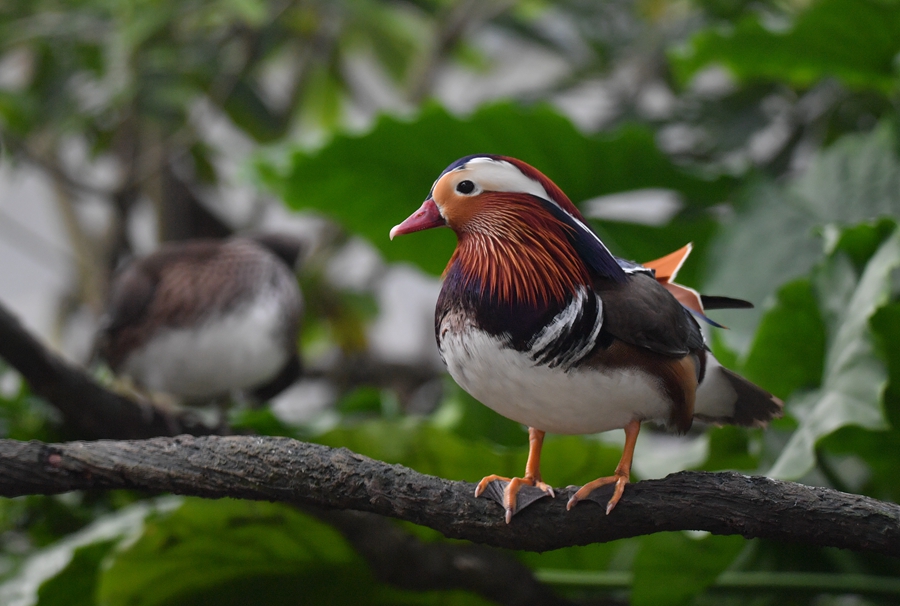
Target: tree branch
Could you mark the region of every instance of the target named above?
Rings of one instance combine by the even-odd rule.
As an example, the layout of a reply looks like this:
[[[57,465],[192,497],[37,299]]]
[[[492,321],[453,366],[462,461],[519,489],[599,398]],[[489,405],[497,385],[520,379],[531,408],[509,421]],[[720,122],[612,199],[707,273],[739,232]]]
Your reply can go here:
[[[683,472],[629,486],[614,513],[607,517],[601,508],[585,503],[567,513],[564,505],[574,488],[560,489],[556,499],[541,499],[506,525],[496,502],[473,498],[473,485],[427,476],[404,467],[376,461],[350,451],[274,437],[177,437],[136,441],[108,441],[49,444],[0,440],[0,496],[59,493],[79,489],[139,489],[213,498],[229,497],[286,502],[300,505],[371,512],[431,527],[447,536],[512,549],[539,551],[613,540],[664,531],[697,530],[867,551],[900,557],[900,506],[838,491],[734,473]],[[605,502],[609,490],[598,489],[598,499]]]

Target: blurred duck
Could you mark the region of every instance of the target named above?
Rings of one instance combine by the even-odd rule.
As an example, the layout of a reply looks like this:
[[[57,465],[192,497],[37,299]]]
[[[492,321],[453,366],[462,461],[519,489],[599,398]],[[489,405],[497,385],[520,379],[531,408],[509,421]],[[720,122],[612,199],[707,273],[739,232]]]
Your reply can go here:
[[[301,253],[301,243],[295,238],[275,233],[221,240],[193,240],[166,244],[152,254],[134,260],[115,275],[110,292],[110,298],[97,341],[97,352],[118,375],[131,379],[140,389],[170,394],[190,404],[239,393],[264,402],[281,392],[299,378],[301,367],[296,345],[303,304],[294,271]]]
[[[529,426],[530,450],[523,478],[485,477],[476,487],[476,497],[484,493],[504,506],[506,521],[535,499],[555,493],[540,474],[540,454],[545,433],[586,434],[624,428],[626,439],[623,455],[614,473],[583,485],[566,504],[569,509],[602,485],[615,485],[606,507],[607,515],[617,505],[629,480],[636,439],[643,421],[660,421],[676,432],[686,432],[695,420],[759,427],[781,414],[783,402],[720,365],[707,348],[695,317],[707,320],[703,307],[750,307],[749,303],[725,297],[704,297],[674,282],[675,275],[690,251],[690,246],[644,266],[613,256],[562,190],[532,166],[511,157],[473,154],[454,162],[440,175],[420,209],[391,230],[390,237],[442,226],[453,228],[459,241],[446,269],[436,309],[435,326],[439,350],[453,378],[474,397],[502,415]]]

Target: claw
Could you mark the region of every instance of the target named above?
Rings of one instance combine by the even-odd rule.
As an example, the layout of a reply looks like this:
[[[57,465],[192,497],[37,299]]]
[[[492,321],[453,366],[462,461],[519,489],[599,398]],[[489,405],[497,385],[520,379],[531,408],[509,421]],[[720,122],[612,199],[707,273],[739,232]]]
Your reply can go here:
[[[475,491],[475,496],[476,498],[480,497],[491,484],[496,480],[508,483],[511,479],[504,477],[495,474],[488,476],[484,477],[477,485]],[[491,497],[494,495],[489,495],[487,496]]]
[[[498,503],[504,510],[505,523],[510,523],[512,517],[536,501],[547,496],[555,497],[555,493],[552,488],[542,482],[535,482],[526,478],[509,478],[494,475],[485,477],[478,485],[475,492],[476,497],[484,496]]]
[[[598,498],[591,496],[592,492],[599,487],[610,484],[615,484],[612,496],[606,505],[606,514],[609,515],[622,497],[625,485],[629,483],[630,472],[636,440],[640,429],[640,421],[634,420],[625,427],[626,440],[622,457],[613,475],[600,478],[582,486],[570,499],[567,504],[567,510],[571,510],[578,502],[588,498],[602,504]]]
[[[546,496],[555,497],[554,489],[542,481],[539,470],[540,454],[545,432],[529,427],[529,454],[524,477],[520,478],[508,478],[496,475],[491,475],[482,479],[476,487],[475,494],[476,498],[483,494],[501,505],[505,512],[505,520],[508,525],[514,515],[534,502]]]
[[[625,485],[629,483],[629,476],[617,473],[616,475],[600,478],[585,485],[574,494],[567,503],[567,510],[571,510],[577,503],[585,499],[589,499],[602,504],[600,497],[592,495],[593,491],[602,486],[610,484],[615,484],[613,494],[606,505],[606,514],[608,515],[615,507],[623,494]]]

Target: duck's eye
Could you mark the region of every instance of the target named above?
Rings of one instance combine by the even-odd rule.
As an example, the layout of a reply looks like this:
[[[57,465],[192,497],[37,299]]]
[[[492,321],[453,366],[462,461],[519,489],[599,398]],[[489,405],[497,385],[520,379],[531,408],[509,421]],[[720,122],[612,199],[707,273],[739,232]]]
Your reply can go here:
[[[456,185],[456,191],[462,194],[470,194],[475,189],[475,185],[472,181],[468,180],[463,180]]]

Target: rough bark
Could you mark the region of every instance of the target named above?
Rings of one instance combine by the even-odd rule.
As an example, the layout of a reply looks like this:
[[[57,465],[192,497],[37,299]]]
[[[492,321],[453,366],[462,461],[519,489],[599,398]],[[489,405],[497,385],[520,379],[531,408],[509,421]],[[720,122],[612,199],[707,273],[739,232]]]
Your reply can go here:
[[[447,536],[505,548],[538,551],[613,540],[664,531],[705,530],[717,534],[735,534],[900,556],[900,506],[838,491],[734,473],[683,472],[630,485],[618,506],[609,517],[594,503],[583,503],[567,513],[565,504],[575,487],[558,490],[557,498],[540,500],[505,525],[498,504],[473,497],[474,485],[424,475],[404,467],[376,461],[350,451],[275,437],[217,436],[202,437],[180,436],[139,441],[106,441],[53,444],[0,440],[0,496],[61,493],[70,490],[132,488],[212,498],[230,497],[286,502],[300,505],[371,512],[431,527]],[[600,489],[598,499],[608,498],[608,491]]]

